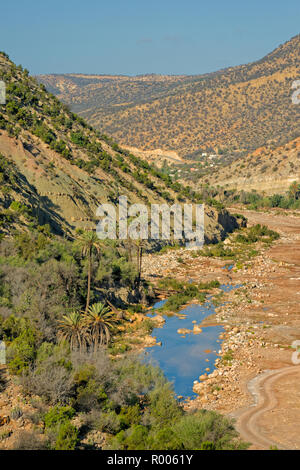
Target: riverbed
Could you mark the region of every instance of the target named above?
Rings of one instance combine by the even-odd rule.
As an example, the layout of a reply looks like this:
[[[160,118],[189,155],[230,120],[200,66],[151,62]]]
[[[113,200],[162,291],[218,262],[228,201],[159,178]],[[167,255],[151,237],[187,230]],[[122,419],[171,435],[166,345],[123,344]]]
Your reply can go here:
[[[187,329],[192,330],[195,324],[199,325],[204,319],[211,315],[215,314],[215,306],[213,302],[213,296],[209,296],[204,304],[192,304],[180,310],[179,315],[167,315],[158,309],[164,305],[166,300],[159,301],[153,307],[152,313],[147,314],[150,316],[158,314],[163,315],[165,319],[165,323],[163,327],[153,329],[152,336],[156,337],[157,344],[161,342],[161,346],[156,345],[147,349],[147,359],[161,368],[168,380],[173,383],[175,392],[178,396],[185,398],[192,398],[196,396],[193,391],[193,384],[195,380],[199,380],[199,376],[205,373],[211,373],[215,367],[215,363],[220,347],[220,335],[223,331],[223,325],[209,326],[201,326],[202,332],[196,334],[192,332],[184,335],[178,333],[177,329]],[[219,288],[225,292],[240,286],[235,286],[228,284]]]

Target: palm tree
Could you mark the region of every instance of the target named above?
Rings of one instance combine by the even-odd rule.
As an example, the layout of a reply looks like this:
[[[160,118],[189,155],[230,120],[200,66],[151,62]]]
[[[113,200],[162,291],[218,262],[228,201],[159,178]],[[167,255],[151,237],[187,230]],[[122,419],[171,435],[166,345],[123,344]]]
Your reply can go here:
[[[78,312],[74,311],[66,315],[63,315],[62,320],[59,320],[59,336],[63,339],[69,342],[72,350],[79,348],[81,353],[82,346],[86,346],[86,336],[87,338],[86,332],[83,321],[83,316]]]
[[[142,259],[143,255],[144,241],[141,239],[137,239],[139,240],[134,241],[134,243],[136,247],[137,258],[136,260],[137,266],[136,264],[137,270],[137,274],[138,272],[137,279],[137,286],[139,287],[141,279],[142,271]]]
[[[113,315],[112,311],[102,303],[100,302],[92,305],[84,315],[84,324],[89,335],[94,345],[94,351],[101,345],[106,344],[109,342],[111,335],[111,331],[113,327],[118,321]]]
[[[97,236],[95,232],[92,231],[84,233],[78,240],[77,243],[81,249],[82,256],[88,256],[88,286],[86,303],[85,312],[87,312],[89,307],[90,300],[91,282],[92,260],[93,251],[96,251],[99,255],[101,247],[101,243]]]

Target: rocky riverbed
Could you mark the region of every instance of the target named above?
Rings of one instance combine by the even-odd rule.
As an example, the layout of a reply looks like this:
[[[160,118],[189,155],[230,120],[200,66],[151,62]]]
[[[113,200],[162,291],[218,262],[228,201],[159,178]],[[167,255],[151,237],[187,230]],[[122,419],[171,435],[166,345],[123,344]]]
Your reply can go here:
[[[263,244],[255,247],[259,254],[240,263],[233,259],[233,270],[224,269],[230,262],[219,258],[195,257],[190,250],[172,250],[164,254],[146,256],[144,262],[144,275],[155,285],[160,278],[170,277],[186,281],[191,279],[195,282],[205,282],[216,279],[222,284],[241,284],[240,288],[225,293],[217,300],[220,304],[215,315],[205,320],[203,325],[223,324],[225,330],[222,336],[215,371],[195,377],[193,388],[198,395],[196,399],[190,400],[184,405],[188,408],[200,408],[213,409],[225,414],[229,414],[252,403],[252,397],[247,388],[249,380],[267,370],[278,369],[291,364],[291,342],[300,338],[300,316],[299,306],[300,284],[300,217],[296,214],[263,213],[244,211],[250,225],[261,223],[280,233],[281,238],[273,243],[271,247]],[[264,416],[266,429],[275,425],[274,413]],[[299,384],[295,382],[295,394],[299,392]],[[293,403],[293,398],[289,396],[289,402]],[[282,397],[279,408],[284,401]],[[226,244],[232,243],[229,238]],[[291,423],[292,430],[295,423]]]

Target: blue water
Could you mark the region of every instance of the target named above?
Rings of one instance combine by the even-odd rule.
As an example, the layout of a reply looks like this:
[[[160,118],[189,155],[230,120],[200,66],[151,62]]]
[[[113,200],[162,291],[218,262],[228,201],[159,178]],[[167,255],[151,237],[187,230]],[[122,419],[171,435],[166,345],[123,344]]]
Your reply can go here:
[[[220,345],[220,341],[219,337],[223,330],[222,325],[202,327],[202,332],[198,334],[189,333],[184,337],[176,332],[180,328],[186,328],[192,330],[194,325],[191,321],[196,320],[198,325],[208,316],[215,313],[215,307],[213,304],[211,295],[203,305],[196,304],[190,305],[179,312],[181,314],[186,314],[186,318],[181,319],[175,315],[171,316],[163,315],[166,321],[162,328],[154,328],[152,335],[156,337],[158,342],[162,341],[162,346],[155,346],[147,349],[147,359],[160,366],[168,380],[173,381],[175,393],[184,397],[194,397],[195,395],[192,389],[194,380],[198,380],[200,375],[204,374],[205,372],[210,373],[214,370],[214,365]],[[164,300],[156,303],[150,316],[163,313],[158,310],[167,300]],[[222,285],[221,289],[225,291],[229,291],[240,286]],[[212,352],[204,352],[209,349]],[[207,372],[205,368],[211,368]]]
[[[226,265],[222,267],[222,269],[226,269],[227,271],[231,271],[233,269],[234,265],[235,264],[229,264],[231,265]]]

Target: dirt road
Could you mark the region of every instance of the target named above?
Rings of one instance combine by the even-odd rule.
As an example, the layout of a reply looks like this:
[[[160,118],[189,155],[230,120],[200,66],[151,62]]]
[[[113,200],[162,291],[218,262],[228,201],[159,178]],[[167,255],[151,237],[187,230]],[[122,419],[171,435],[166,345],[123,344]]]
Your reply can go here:
[[[299,383],[300,375],[300,366],[295,365],[272,371],[267,371],[257,376],[248,383],[248,389],[254,400],[253,404],[246,408],[230,414],[230,416],[236,418],[236,427],[242,438],[246,441],[251,442],[254,447],[258,449],[267,449],[275,446],[279,449],[288,449],[297,448],[291,442],[287,447],[286,436],[281,438],[277,435],[275,429],[275,436],[267,429],[261,426],[260,420],[264,417],[264,414],[275,412],[279,404],[276,392],[276,384],[280,381],[284,381],[287,377]],[[295,416],[295,420],[298,418]]]

